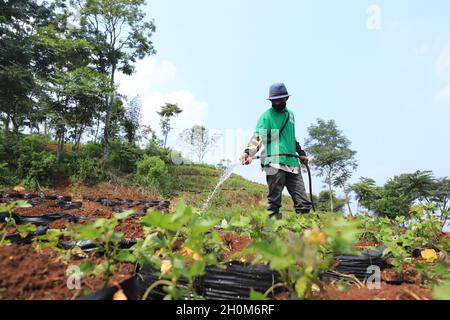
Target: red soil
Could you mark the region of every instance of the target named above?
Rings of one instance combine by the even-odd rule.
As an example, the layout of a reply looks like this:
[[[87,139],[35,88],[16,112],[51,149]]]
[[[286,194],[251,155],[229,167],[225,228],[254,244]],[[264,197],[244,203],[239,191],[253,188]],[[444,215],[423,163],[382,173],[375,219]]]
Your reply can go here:
[[[73,299],[84,294],[83,289],[92,292],[99,290],[103,287],[103,279],[100,277],[81,278],[81,290],[69,290],[67,287],[67,278],[66,274],[67,270],[70,265],[79,265],[81,262],[89,260],[96,264],[100,264],[103,259],[92,255],[81,259],[72,259],[68,261],[62,260],[58,253],[49,249],[35,250],[31,245],[11,245],[9,246],[2,246],[0,252],[0,300],[25,299],[36,299],[40,300],[47,299]],[[126,263],[121,263],[107,285],[111,286],[116,285],[134,275],[134,265]]]
[[[347,290],[341,291],[333,287],[326,287],[324,291],[316,297],[322,300],[429,300],[433,298],[430,290],[422,288],[415,284],[409,284],[405,283],[398,285],[393,285],[382,282],[379,290],[375,289],[371,290],[366,287],[362,288],[359,288],[355,286]]]

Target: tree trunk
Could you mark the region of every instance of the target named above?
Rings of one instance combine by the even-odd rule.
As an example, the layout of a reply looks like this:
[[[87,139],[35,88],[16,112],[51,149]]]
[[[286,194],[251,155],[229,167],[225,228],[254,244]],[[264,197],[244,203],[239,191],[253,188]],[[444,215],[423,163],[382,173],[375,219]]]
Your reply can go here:
[[[332,187],[331,174],[329,174],[328,177],[329,193],[330,202],[330,206],[331,212],[334,212],[333,196],[332,191]]]
[[[15,118],[16,117],[11,117],[11,121],[13,126],[13,131],[16,135],[19,131],[19,126],[16,121]]]
[[[8,114],[7,117],[3,119],[4,129],[5,127],[5,132],[9,133],[9,125],[10,121],[9,118],[10,118]]]
[[[59,163],[60,163],[61,158],[64,148],[64,138],[65,134],[63,129],[58,135],[59,135],[58,140],[57,153],[56,158],[56,162]]]
[[[349,217],[352,218],[353,218],[353,214],[351,209],[350,204],[348,193],[346,189],[345,190],[345,186],[343,186],[343,190],[344,192],[345,198],[349,212]]]
[[[110,84],[110,88],[111,92],[109,96],[109,98],[107,102],[107,107],[105,120],[104,137],[104,152],[103,157],[105,161],[108,157],[109,153],[109,145],[111,121],[111,116],[113,108],[114,100],[114,80],[116,68],[116,64],[113,64],[111,73]]]
[[[97,143],[99,129],[100,123],[100,116],[98,116],[97,120],[97,124],[96,131],[94,139],[95,143]]]

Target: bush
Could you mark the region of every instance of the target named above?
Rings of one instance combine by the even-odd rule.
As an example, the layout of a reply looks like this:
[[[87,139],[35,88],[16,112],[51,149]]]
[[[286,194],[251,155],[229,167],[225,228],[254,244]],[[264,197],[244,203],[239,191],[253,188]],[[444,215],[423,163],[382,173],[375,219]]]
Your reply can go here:
[[[171,156],[170,149],[168,148],[164,148],[159,146],[157,142],[153,140],[150,140],[148,144],[144,150],[144,155],[149,156],[154,156],[158,157],[163,160],[165,164],[169,165],[173,164]]]
[[[104,164],[100,159],[90,158],[80,158],[76,161],[73,175],[71,177],[72,183],[77,183],[81,182],[89,186],[94,185],[106,180],[107,176],[105,171]]]
[[[142,158],[143,153],[141,149],[134,144],[124,143],[116,140],[111,143],[110,148],[110,153],[108,159],[108,164],[124,173],[134,173],[136,170],[136,162]]]
[[[51,151],[47,150],[42,147],[42,144],[49,142],[48,138],[40,136],[26,136],[18,140],[17,144],[13,147],[13,151],[17,160],[17,176],[22,180],[23,184],[31,188],[35,188],[38,182],[42,186],[52,186],[54,183],[54,179],[58,170],[58,166],[56,162],[56,155]]]
[[[136,163],[137,169],[135,176],[135,181],[139,184],[154,191],[158,192],[164,196],[170,195],[170,184],[171,179],[168,173],[168,169],[166,165],[163,160],[156,156],[145,156],[144,158]]]
[[[82,146],[79,153],[81,157],[88,158],[92,158],[90,159],[96,158],[101,159],[103,155],[103,146],[100,144],[93,142],[89,142]]]
[[[10,186],[18,184],[18,180],[17,178],[8,167],[8,163],[4,162],[3,162],[1,163],[0,164],[0,187],[10,187]]]

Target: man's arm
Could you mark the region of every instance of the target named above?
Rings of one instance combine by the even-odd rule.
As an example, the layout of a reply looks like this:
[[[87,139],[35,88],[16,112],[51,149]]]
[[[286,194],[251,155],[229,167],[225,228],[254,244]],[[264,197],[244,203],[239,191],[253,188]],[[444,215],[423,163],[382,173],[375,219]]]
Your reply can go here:
[[[261,137],[255,134],[251,139],[247,147],[244,152],[245,153],[252,157],[256,155],[256,153],[260,150],[262,142],[262,141]]]
[[[301,147],[298,141],[296,141],[296,152],[297,152],[299,156],[303,156],[305,157],[307,156],[306,153]]]
[[[296,141],[296,151],[300,157],[302,164],[307,165],[309,160],[308,159],[306,152],[302,149],[298,141]]]
[[[261,148],[262,140],[260,137],[255,134],[251,139],[248,145],[240,159],[243,164],[248,165],[252,163],[252,159],[255,155],[260,149]]]
[[[266,127],[265,118],[264,113],[259,119],[256,126],[255,132],[250,141],[243,154],[240,158],[243,164],[244,164],[248,165],[252,163],[252,159],[260,149],[263,143],[262,139],[260,135],[260,130],[265,129],[266,129]]]

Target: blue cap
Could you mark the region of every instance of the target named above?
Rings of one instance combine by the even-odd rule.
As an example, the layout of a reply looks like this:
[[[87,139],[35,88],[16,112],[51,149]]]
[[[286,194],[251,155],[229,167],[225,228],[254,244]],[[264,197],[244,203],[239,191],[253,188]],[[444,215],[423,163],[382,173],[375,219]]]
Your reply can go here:
[[[267,100],[272,100],[286,98],[290,96],[288,92],[284,83],[275,83],[277,84],[273,84],[270,88],[269,97]]]

